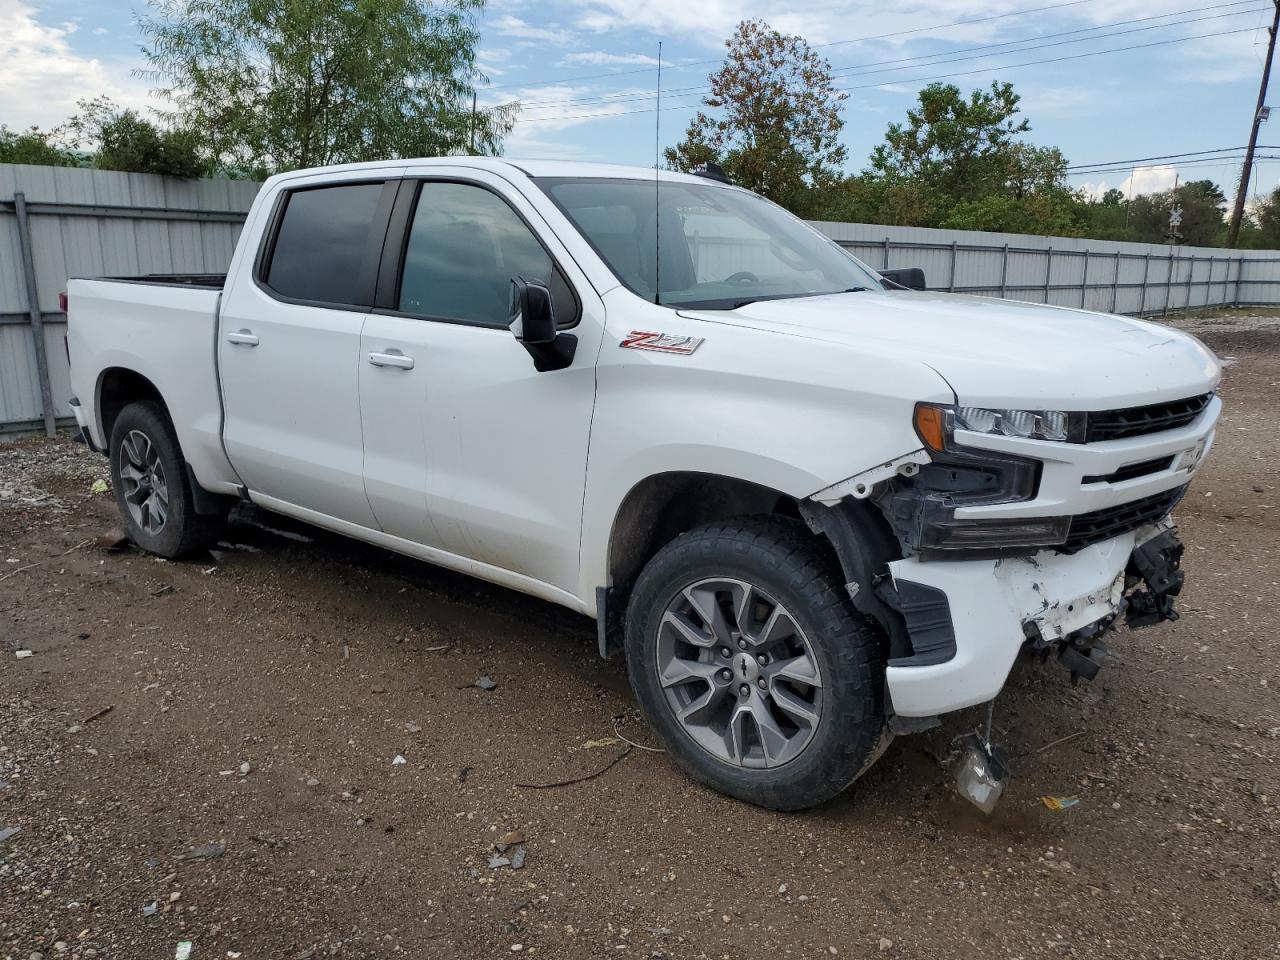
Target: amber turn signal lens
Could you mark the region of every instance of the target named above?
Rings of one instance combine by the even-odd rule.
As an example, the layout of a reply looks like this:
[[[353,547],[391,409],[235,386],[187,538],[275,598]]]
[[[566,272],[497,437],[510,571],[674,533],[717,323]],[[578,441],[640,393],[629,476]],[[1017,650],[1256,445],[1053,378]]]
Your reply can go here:
[[[945,408],[930,404],[918,403],[915,408],[914,415],[914,426],[917,433],[927,448],[935,452],[941,452],[945,450],[946,426],[946,412]]]

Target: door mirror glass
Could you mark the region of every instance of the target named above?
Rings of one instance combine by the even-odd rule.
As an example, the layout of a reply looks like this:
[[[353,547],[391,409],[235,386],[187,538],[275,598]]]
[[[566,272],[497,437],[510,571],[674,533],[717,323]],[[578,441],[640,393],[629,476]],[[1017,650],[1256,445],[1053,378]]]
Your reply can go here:
[[[556,339],[557,333],[554,307],[551,292],[545,285],[516,277],[511,282],[510,315],[509,327],[517,341],[528,346],[548,346]]]

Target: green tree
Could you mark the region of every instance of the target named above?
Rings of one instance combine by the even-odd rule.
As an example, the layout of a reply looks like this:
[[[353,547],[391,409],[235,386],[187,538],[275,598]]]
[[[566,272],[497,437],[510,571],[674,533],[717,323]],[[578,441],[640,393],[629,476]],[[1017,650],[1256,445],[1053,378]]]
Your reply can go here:
[[[1255,204],[1251,218],[1254,222],[1254,229],[1248,231],[1250,247],[1266,249],[1280,249],[1280,186]]]
[[[1092,238],[1124,241],[1134,238],[1128,223],[1130,205],[1122,191],[1113,188],[1108,190],[1100,197],[1086,202],[1081,211],[1085,225],[1084,232]]]
[[[1030,122],[1020,115],[1020,99],[1010,83],[993,83],[989,90],[974,90],[966,97],[954,84],[934,83],[922,89],[905,122],[890,124],[883,143],[874,148],[865,180],[879,184],[882,207],[874,214],[875,220],[910,225],[1047,233],[1078,233],[1080,198],[1066,184],[1066,160],[1058,148],[1034,146],[1020,138],[1030,130]]]
[[[79,145],[95,148],[91,163],[98,169],[158,174],[190,179],[207,175],[212,172],[208,156],[202,156],[199,136],[194,130],[162,129],[130,109],[120,109],[106,96],[78,101],[79,112],[62,128],[63,135]]]
[[[56,132],[43,132],[34,126],[24,131],[13,131],[0,123],[0,163],[16,163],[52,166],[82,166],[82,159],[73,152],[58,144]]]
[[[333,163],[407,156],[438,155],[464,150],[496,154],[514,121],[511,108],[470,109],[476,84],[485,82],[474,57],[479,38],[476,21],[485,0],[150,0],[151,12],[139,18],[150,70],[183,127],[201,131],[209,154],[220,166],[267,172]]]
[[[1151,243],[1169,243],[1170,212],[1175,206],[1180,207],[1182,214],[1178,242],[1194,246],[1210,246],[1221,245],[1225,238],[1226,225],[1224,219],[1226,199],[1218,185],[1210,180],[1198,180],[1183,184],[1172,190],[1138,196],[1131,201],[1129,222],[1132,238]]]
[[[723,66],[709,78],[712,92],[702,102],[713,114],[700,110],[688,127],[683,141],[665,152],[666,163],[674,169],[689,171],[712,159],[722,164],[734,181],[798,212],[805,212],[813,190],[836,183],[847,152],[838,139],[843,126],[839,108],[848,95],[834,88],[829,61],[814,53],[804,39],[778,32],[760,20],[744,20],[725,44],[728,50]]]

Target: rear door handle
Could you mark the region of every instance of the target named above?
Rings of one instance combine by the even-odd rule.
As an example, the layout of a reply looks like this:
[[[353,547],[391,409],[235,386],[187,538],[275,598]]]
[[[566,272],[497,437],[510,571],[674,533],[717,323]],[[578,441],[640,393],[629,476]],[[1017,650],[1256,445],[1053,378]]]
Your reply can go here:
[[[242,329],[238,331],[228,333],[226,336],[227,342],[253,347],[259,344],[259,337],[246,329]]]
[[[414,358],[396,351],[383,353],[369,353],[368,362],[376,366],[391,367],[408,370],[414,368]]]

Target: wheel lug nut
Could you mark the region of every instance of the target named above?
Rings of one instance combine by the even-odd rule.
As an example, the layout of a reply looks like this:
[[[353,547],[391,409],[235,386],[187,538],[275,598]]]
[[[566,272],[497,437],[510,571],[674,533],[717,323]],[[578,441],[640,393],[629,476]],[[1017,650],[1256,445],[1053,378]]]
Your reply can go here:
[[[742,697],[747,697],[750,693],[750,686],[744,683],[739,687],[739,692]]]
[[[767,665],[768,661],[768,657],[763,654],[757,656],[757,663],[761,666]]]
[[[738,639],[738,647],[741,649],[746,649],[748,645],[746,639]]]
[[[767,683],[765,679],[761,678],[756,681],[758,685],[762,690],[767,688]]]
[[[727,682],[732,679],[732,675],[731,670],[725,669],[720,671],[719,676],[722,681]]]
[[[731,649],[727,647],[723,647],[719,650],[721,657],[728,658],[731,654]]]

